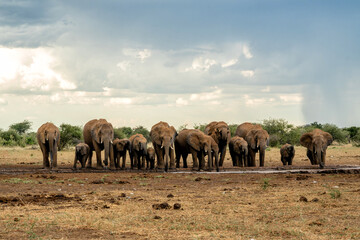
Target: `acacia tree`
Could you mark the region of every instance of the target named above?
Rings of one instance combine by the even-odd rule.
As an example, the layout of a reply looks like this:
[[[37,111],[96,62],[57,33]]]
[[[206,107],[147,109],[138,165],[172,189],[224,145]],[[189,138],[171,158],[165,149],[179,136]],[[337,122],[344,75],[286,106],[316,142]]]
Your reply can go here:
[[[11,124],[9,127],[9,129],[13,129],[14,130],[19,134],[21,135],[26,133],[31,127],[32,126],[32,122],[28,121],[29,120],[24,120],[23,122]]]

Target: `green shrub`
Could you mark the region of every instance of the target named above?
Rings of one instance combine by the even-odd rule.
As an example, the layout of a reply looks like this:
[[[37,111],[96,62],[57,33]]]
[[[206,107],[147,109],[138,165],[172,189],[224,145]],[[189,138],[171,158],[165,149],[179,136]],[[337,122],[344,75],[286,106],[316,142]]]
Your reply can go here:
[[[198,123],[200,124],[194,124],[193,128],[195,129],[199,129],[200,131],[204,132],[205,128],[206,128],[207,124],[202,124]]]
[[[335,142],[336,141],[339,143],[348,143],[349,139],[349,132],[348,132],[337,127],[336,125],[332,124],[324,124],[322,130],[331,134]]]
[[[354,146],[359,147],[360,147],[360,129],[359,129],[356,134],[352,139],[353,143]]]
[[[76,145],[82,138],[82,128],[78,126],[73,126],[69,124],[62,123],[60,126],[60,150],[61,150],[72,145]]]
[[[118,139],[128,138],[133,134],[133,130],[129,127],[123,127],[119,128],[115,128],[114,131],[114,138],[120,138]]]
[[[229,126],[230,132],[232,137],[235,136],[236,130],[238,126],[238,124],[230,124]]]
[[[148,142],[151,141],[150,134],[149,130],[142,126],[138,126],[134,128],[133,129],[133,134],[141,134],[146,138]]]
[[[9,126],[9,130],[11,129],[16,131],[19,135],[25,134],[28,130],[30,130],[32,124],[33,123],[27,120],[24,120],[24,121],[20,123],[16,123],[12,124]]]

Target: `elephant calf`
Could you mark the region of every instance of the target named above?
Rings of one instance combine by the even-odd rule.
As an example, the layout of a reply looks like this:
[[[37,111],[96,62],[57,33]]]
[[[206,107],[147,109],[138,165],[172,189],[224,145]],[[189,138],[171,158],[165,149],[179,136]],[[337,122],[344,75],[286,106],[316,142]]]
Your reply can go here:
[[[118,170],[120,167],[120,160],[122,157],[122,164],[121,169],[125,169],[126,168],[125,163],[126,165],[126,155],[127,151],[130,151],[130,141],[127,139],[120,139],[116,138],[113,142],[113,148],[115,164],[115,166]]]
[[[131,169],[135,168],[133,167],[138,167],[138,169],[145,169],[145,160],[147,153],[147,141],[145,137],[141,134],[135,134],[129,138],[130,144],[130,151]]]
[[[150,147],[148,149],[147,147],[146,163],[147,166],[145,167],[148,169],[154,169],[155,159],[155,152],[154,148]]]
[[[76,145],[75,150],[75,156],[74,160],[73,169],[76,170],[76,165],[78,160],[81,164],[81,168],[85,168],[85,165],[90,153],[90,147],[85,143],[80,143]]]
[[[232,137],[229,143],[229,149],[233,164],[233,166],[246,167],[248,166],[248,144],[243,138],[238,136],[233,136],[235,137]]]
[[[287,144],[285,144],[281,147],[280,152],[281,156],[281,160],[284,166],[288,164],[288,165],[292,165],[293,159],[295,155],[295,149],[293,145]]]

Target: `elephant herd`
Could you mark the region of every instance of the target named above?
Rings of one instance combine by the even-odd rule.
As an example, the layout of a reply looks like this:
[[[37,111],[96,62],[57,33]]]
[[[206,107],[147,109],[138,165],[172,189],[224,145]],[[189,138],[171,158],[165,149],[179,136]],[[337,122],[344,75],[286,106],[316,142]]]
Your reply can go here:
[[[246,122],[239,125],[236,130],[235,136],[231,137],[229,126],[224,121],[209,123],[203,132],[196,129],[185,129],[177,132],[175,128],[167,123],[160,121],[151,128],[150,135],[153,147],[148,147],[147,139],[141,134],[132,135],[129,139],[114,139],[114,130],[112,124],[104,119],[93,119],[86,123],[83,130],[84,143],[76,144],[73,169],[76,169],[77,162],[80,162],[82,168],[91,168],[93,151],[96,155],[96,168],[125,169],[127,152],[129,153],[131,169],[156,169],[162,171],[174,170],[180,167],[180,161],[182,157],[184,168],[188,168],[187,157],[191,153],[193,161],[192,170],[214,170],[219,171],[219,167],[223,166],[227,148],[229,148],[233,166],[244,167],[256,167],[255,155],[259,151],[259,167],[264,166],[265,156],[265,151],[269,144],[269,133],[260,125]],[[48,122],[42,125],[37,132],[37,139],[43,155],[43,168],[57,169],[57,151],[60,141],[60,131],[54,124]],[[305,133],[300,137],[300,144],[307,148],[307,155],[312,165],[319,165],[322,169],[325,165],[326,149],[334,141],[330,134],[319,129],[315,129],[311,132]],[[295,154],[294,146],[285,143],[280,150],[282,165],[291,165]],[[101,162],[101,153],[104,149],[104,160]],[[207,157],[207,167],[205,162]]]

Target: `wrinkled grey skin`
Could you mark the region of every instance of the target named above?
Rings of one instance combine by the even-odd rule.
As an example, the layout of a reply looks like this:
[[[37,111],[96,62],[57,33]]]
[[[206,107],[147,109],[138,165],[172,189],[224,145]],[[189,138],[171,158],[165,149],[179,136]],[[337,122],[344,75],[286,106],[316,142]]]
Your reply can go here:
[[[60,142],[60,133],[58,128],[53,124],[49,122],[48,122],[39,127],[36,136],[37,136],[37,140],[43,155],[43,168],[57,169],[57,152]],[[50,163],[49,160],[49,154],[50,156]]]
[[[236,132],[236,136],[242,137],[243,138],[247,141],[248,145],[248,167],[252,167],[256,166],[255,160],[256,154],[259,150],[259,152],[260,158],[259,156],[260,167],[264,166],[265,155],[265,151],[269,144],[269,139],[270,139],[269,135],[266,130],[262,129],[261,125],[256,124],[252,124],[247,122],[246,123],[240,124],[237,128]]]
[[[177,133],[174,127],[165,122],[160,121],[160,122],[156,124],[151,128],[150,135],[156,153],[157,161],[157,169],[161,171],[162,170],[168,171],[169,170],[175,170],[174,143]]]
[[[190,152],[192,154],[193,162],[193,170],[198,170],[202,169],[205,170],[205,155],[208,155],[208,170],[212,171],[212,159],[211,142],[212,138],[200,131],[195,129],[183,129],[178,135],[175,139],[176,165],[177,168],[180,167],[180,157],[183,157],[184,168],[187,167],[187,157]],[[199,158],[199,163],[197,162]]]
[[[74,160],[73,169],[76,170],[76,165],[78,160],[81,164],[81,168],[85,168],[85,165],[87,160],[90,153],[90,149],[88,145],[84,143],[80,143],[75,146],[75,156]]]
[[[284,166],[287,165],[292,165],[293,159],[295,155],[295,149],[293,145],[289,144],[285,144],[281,147],[280,152],[281,156],[281,160]]]
[[[135,134],[129,138],[130,144],[130,151],[131,169],[138,167],[136,168],[140,169],[145,169],[145,165],[147,152],[147,141],[145,137],[141,134]]]
[[[235,137],[232,137],[229,143],[229,149],[233,164],[233,166],[246,167],[247,167],[248,163],[248,144],[243,138],[238,136],[233,136]]]
[[[204,132],[207,135],[211,136],[215,141],[218,144],[220,156],[219,163],[219,167],[223,166],[223,161],[224,163],[226,153],[227,145],[228,145],[231,138],[230,130],[228,124],[223,121],[218,122],[214,121],[213,121],[206,126]]]
[[[115,161],[115,165],[116,169],[120,169],[120,161],[122,157],[122,164],[121,169],[125,169],[126,167],[126,154],[128,150],[130,154],[130,141],[127,139],[120,139],[116,138],[113,142],[113,149]]]
[[[113,145],[114,133],[112,124],[108,122],[104,119],[93,119],[86,123],[83,130],[84,142],[89,145],[91,151],[90,152],[87,167],[91,169],[92,161],[92,155],[94,150],[96,154],[97,164],[96,169],[103,169],[101,158],[101,151],[104,150],[105,156],[103,163],[106,169],[108,165],[108,161],[110,158],[110,169],[115,169],[115,164],[113,150]]]
[[[146,169],[150,170],[153,169],[154,169],[155,163],[155,154],[156,156],[154,148],[150,147],[147,149],[146,162]]]
[[[314,165],[319,164],[320,168],[324,168],[325,164],[326,156],[326,152],[327,148],[333,141],[332,135],[319,129],[316,129],[311,132],[303,134],[300,139],[300,144],[308,149],[307,151],[307,155],[312,165]]]

